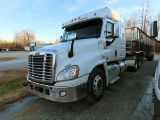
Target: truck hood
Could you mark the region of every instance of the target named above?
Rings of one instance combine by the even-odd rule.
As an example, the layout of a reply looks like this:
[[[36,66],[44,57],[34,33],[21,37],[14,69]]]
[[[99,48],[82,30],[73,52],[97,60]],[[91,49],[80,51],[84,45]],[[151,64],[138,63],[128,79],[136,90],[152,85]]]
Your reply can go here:
[[[59,53],[58,54],[65,52],[69,52],[71,47],[71,41],[67,41],[69,42],[63,42],[56,44],[51,45],[41,48],[35,51],[40,51],[38,52],[43,51],[50,51],[55,50]],[[78,40],[75,40],[74,43],[73,49],[76,50],[74,49],[78,49],[82,47],[91,45],[92,44],[97,44],[98,42],[99,41],[95,38],[92,38],[88,39],[83,40],[85,39]]]

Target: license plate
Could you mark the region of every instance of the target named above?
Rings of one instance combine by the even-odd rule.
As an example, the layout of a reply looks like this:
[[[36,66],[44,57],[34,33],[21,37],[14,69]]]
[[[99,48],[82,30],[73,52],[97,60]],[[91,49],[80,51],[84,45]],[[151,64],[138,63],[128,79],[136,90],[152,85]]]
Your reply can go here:
[[[50,90],[50,95],[53,96],[59,97],[59,91],[54,90]]]

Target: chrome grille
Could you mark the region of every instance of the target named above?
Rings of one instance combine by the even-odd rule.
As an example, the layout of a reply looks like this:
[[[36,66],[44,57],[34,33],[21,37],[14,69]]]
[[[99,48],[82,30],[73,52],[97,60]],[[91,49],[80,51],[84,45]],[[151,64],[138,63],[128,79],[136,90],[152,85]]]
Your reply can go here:
[[[28,75],[31,80],[46,81],[51,81],[52,79],[52,75],[53,71],[52,71],[53,55],[51,54],[46,54],[44,55],[29,55],[28,62]]]

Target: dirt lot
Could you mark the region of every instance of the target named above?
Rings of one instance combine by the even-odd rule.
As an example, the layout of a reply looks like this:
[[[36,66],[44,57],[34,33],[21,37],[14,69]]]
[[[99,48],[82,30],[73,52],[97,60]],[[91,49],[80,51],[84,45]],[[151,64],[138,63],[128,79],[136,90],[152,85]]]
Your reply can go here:
[[[90,120],[151,120],[153,115],[152,92],[154,73],[155,69],[157,65],[158,61],[148,62],[150,61],[145,61],[142,67],[135,73],[127,71],[121,75],[121,79],[106,89],[103,98],[99,102],[95,104],[91,104],[85,101],[84,99],[76,102],[70,103],[60,103],[54,102],[37,97],[30,97],[25,99],[21,102],[17,102],[12,104],[10,104],[1,109],[0,115],[0,119],[13,120],[22,120],[22,119],[26,120],[30,119],[35,120],[49,119],[50,120],[81,120],[85,119]]]

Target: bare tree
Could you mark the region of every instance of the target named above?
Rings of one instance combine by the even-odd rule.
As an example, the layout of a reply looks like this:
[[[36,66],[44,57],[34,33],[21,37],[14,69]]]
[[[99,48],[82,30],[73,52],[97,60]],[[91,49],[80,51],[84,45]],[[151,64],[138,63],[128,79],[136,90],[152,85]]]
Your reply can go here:
[[[54,43],[55,44],[59,43],[60,42],[60,38],[57,38]]]
[[[157,19],[158,29],[159,37],[158,38],[160,41],[160,10],[157,15]]]
[[[14,47],[19,48],[19,49],[23,46],[24,46],[23,40],[23,36],[21,32],[15,32],[14,40],[13,41]]]
[[[131,17],[127,22],[127,26],[133,27],[138,25],[138,13],[136,12],[132,14],[131,13]]]
[[[140,27],[143,31],[147,33],[149,29],[149,27],[151,23],[152,19],[152,14],[151,16],[152,11],[151,4],[150,0],[145,0],[140,7],[138,11],[139,11],[139,18],[138,23]]]
[[[126,26],[132,26],[132,20],[130,19],[126,22]]]
[[[26,29],[20,32],[16,32],[14,38],[13,42],[14,46],[15,47],[21,49],[23,49],[24,46],[26,46],[30,45],[31,41],[35,41],[35,37],[34,32],[30,29]]]
[[[132,14],[130,19],[127,21],[127,25],[130,26],[136,26],[140,28],[145,32],[147,33],[149,30],[150,25],[152,21],[152,14],[151,16],[152,11],[151,4],[150,0],[147,0],[143,1],[143,2],[139,8],[138,11]]]
[[[26,29],[22,31],[23,37],[23,39],[26,44],[26,45],[30,45],[31,41],[34,41],[35,40],[35,36],[33,31],[30,29]]]
[[[0,46],[2,43],[2,39],[0,37]]]
[[[132,22],[132,26],[137,26],[138,24],[138,12],[136,12],[131,15]]]

